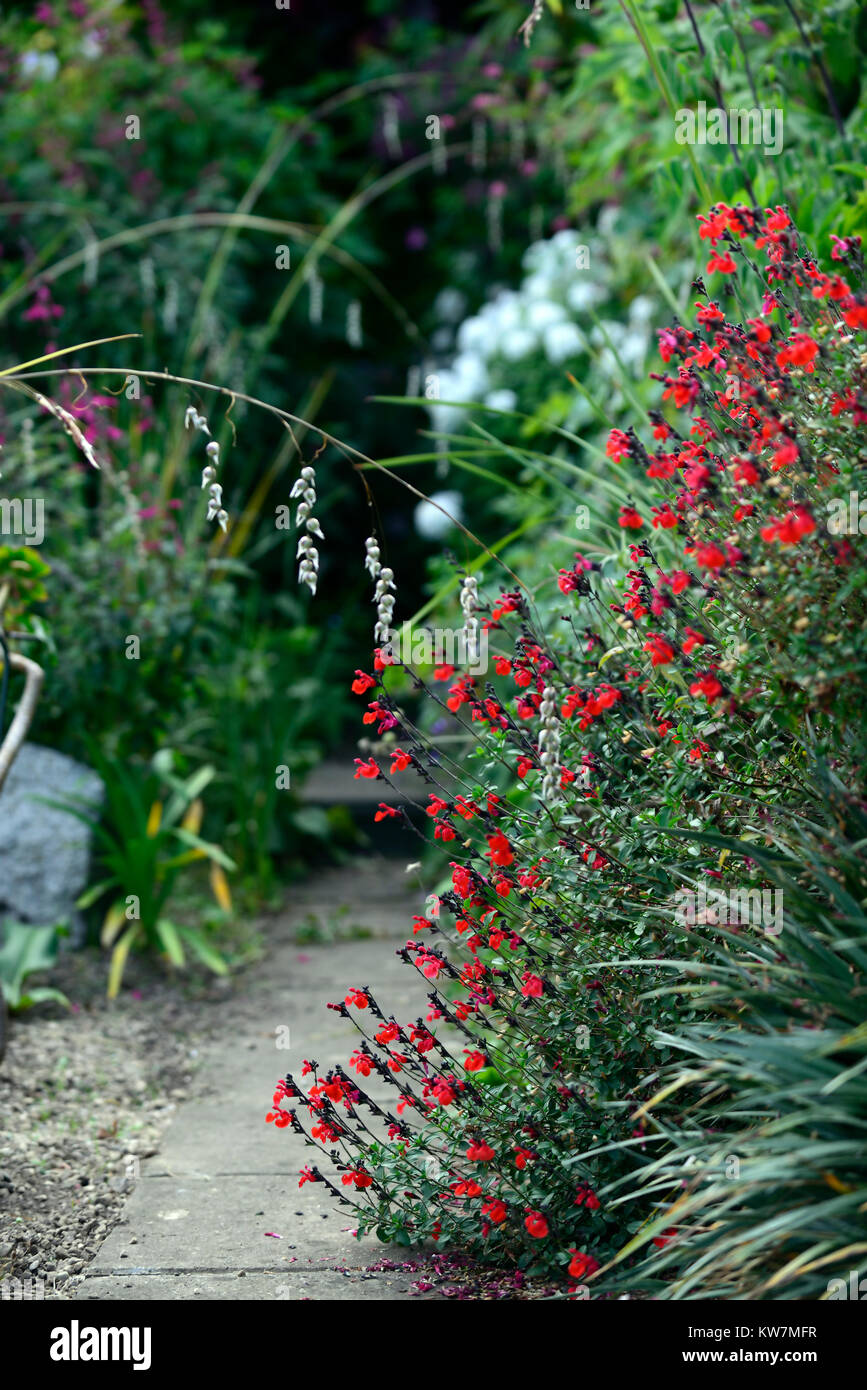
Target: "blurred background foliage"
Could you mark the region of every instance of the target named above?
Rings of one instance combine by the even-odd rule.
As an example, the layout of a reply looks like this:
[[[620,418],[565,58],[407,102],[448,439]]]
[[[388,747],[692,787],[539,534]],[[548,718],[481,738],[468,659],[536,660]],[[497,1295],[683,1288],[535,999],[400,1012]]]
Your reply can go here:
[[[122,332],[139,338],[82,352],[39,383],[77,416],[104,467],[89,472],[55,426],[20,393],[0,400],[4,487],[47,498],[47,598],[35,606],[47,681],[33,737],[82,757],[94,738],[105,756],[146,770],[159,747],[171,747],[188,771],[207,760],[218,772],[208,798],[208,832],[262,890],[332,835],[327,820],[302,811],[296,796],[307,768],[356,733],[346,675],[369,660],[370,595],[362,567],[363,537],[377,526],[398,579],[402,619],[458,582],[440,552],[445,540],[460,565],[479,562],[478,549],[457,526],[444,528],[400,483],[449,496],[449,509],[483,540],[531,578],[555,572],[583,505],[609,542],[612,505],[603,442],[608,426],[649,407],[650,324],[688,308],[697,240],[694,213],[717,199],[787,203],[823,253],[834,231],[864,232],[864,4],[850,0],[814,4],[600,0],[587,10],[549,0],[527,45],[518,31],[532,8],[521,1],[368,0],[348,8],[294,0],[290,12],[270,4],[62,1],[6,5],[0,17],[0,311],[3,369],[54,349]],[[296,588],[294,547],[273,522],[299,469],[322,445],[316,426],[391,470],[390,477],[332,444],[316,460],[324,541],[320,593],[312,602]],[[785,116],[786,148],[677,145],[673,112],[697,104],[780,107]],[[228,534],[210,535],[183,412],[189,402],[205,413],[220,445]],[[271,402],[311,423],[290,434],[269,414],[196,388],[144,380],[130,400],[125,373],[164,370]],[[273,771],[292,767],[292,794],[276,793]],[[128,636],[141,637],[140,659],[124,659]],[[576,267],[573,248],[590,248],[587,268]]]

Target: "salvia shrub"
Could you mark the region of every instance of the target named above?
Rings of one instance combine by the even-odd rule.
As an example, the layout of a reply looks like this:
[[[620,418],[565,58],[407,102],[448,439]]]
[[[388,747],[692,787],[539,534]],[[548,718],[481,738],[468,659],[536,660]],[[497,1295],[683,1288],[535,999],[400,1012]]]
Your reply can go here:
[[[656,1296],[753,1295],[787,1264],[821,1259],[825,1281],[847,1220],[863,1232],[864,1163],[854,1142],[867,1120],[858,998],[864,991],[863,756],[864,585],[859,498],[865,465],[867,303],[857,238],[834,238],[827,271],[803,246],[786,210],[718,206],[699,219],[717,297],[697,278],[695,322],[659,330],[661,401],[640,429],[612,430],[606,452],[623,489],[621,555],[587,548],[546,582],[487,595],[478,574],[463,581],[464,622],[486,627],[493,669],[485,677],[440,666],[423,689],[433,708],[460,721],[470,752],[457,761],[397,705],[380,622],[372,673],[357,672],[353,690],[369,699],[366,721],[391,738],[390,753],[358,760],[357,775],[383,781],[411,766],[451,873],[399,955],[429,983],[429,1012],[413,1021],[390,1018],[360,980],[333,1004],[361,1035],[346,1067],[322,1072],[313,1060],[278,1084],[268,1120],[303,1133],[319,1153],[302,1175],[356,1210],[359,1229],[407,1243],[432,1239],[563,1281],[564,1291],[645,1290]],[[815,1209],[787,1250],[787,1185],[796,1180],[797,1146],[812,1134],[817,1147],[794,1203]],[[769,1231],[738,1255],[759,1218]],[[379,817],[405,816],[383,796]]]

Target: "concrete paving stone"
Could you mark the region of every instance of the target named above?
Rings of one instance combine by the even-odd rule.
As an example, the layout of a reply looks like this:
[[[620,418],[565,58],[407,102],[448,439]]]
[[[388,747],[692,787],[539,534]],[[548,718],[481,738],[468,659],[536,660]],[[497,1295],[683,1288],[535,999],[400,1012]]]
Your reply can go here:
[[[412,913],[424,910],[419,888],[407,883],[402,862],[365,859],[319,875],[294,897],[290,910],[267,927],[268,954],[264,963],[241,976],[225,1007],[225,1028],[208,1048],[187,1100],[179,1106],[156,1154],[147,1159],[118,1226],[110,1233],[87,1272],[86,1298],[175,1297],[155,1290],[183,1287],[182,1296],[209,1298],[274,1297],[274,1293],[239,1293],[241,1269],[251,1278],[273,1281],[273,1273],[293,1275],[286,1298],[381,1298],[410,1296],[399,1282],[329,1275],[339,1292],[332,1292],[322,1267],[360,1269],[389,1253],[375,1238],[353,1239],[354,1217],[313,1186],[298,1187],[300,1169],[314,1161],[327,1173],[332,1166],[293,1133],[264,1123],[276,1081],[289,1071],[299,1072],[303,1058],[314,1058],[322,1070],[347,1063],[360,1038],[354,1027],[324,1005],[343,998],[350,987],[369,985],[385,1014],[406,1022],[426,1015],[428,983],[394,954],[410,934]],[[321,920],[343,903],[351,904],[352,920],[391,934],[389,940],[344,940],[304,948],[291,939],[291,926],[313,910]],[[389,1110],[396,1105],[399,1093],[377,1077],[364,1084],[370,1096]],[[393,1258],[403,1264],[407,1251],[398,1247]],[[312,1292],[301,1292],[303,1272]]]
[[[344,1255],[346,1263],[374,1262],[387,1248],[371,1236],[357,1242],[352,1233],[356,1225],[352,1211],[340,1207],[325,1194],[321,1199],[311,1184],[299,1190],[297,1172],[283,1175],[213,1177],[144,1178],[138,1182],[126,1206],[123,1219],[107,1237],[89,1269],[90,1274],[134,1273],[137,1268],[166,1271],[198,1268],[288,1267],[293,1264],[312,1268],[325,1262],[335,1263]]]
[[[293,1270],[267,1272],[198,1272],[110,1278],[91,1276],[81,1285],[76,1296],[84,1300],[103,1301],[291,1301],[396,1300],[411,1297],[427,1301],[446,1301],[436,1290],[415,1293],[412,1288],[417,1275],[400,1271],[368,1271],[364,1269],[332,1270]]]

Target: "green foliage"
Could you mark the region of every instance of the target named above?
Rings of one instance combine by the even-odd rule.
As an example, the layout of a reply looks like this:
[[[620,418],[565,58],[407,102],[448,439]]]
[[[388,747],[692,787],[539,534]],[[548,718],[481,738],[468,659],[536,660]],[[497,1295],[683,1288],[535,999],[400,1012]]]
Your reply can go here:
[[[42,635],[42,627],[34,608],[47,598],[45,580],[51,569],[31,547],[0,546],[0,592],[5,600],[1,605],[4,623],[9,628],[15,627],[37,636]]]
[[[719,207],[701,219],[711,244],[707,274],[724,276],[715,297],[702,292],[693,321],[661,329],[661,408],[640,428],[612,429],[606,450],[622,498],[614,549],[596,535],[569,569],[531,564],[532,585],[510,570],[506,592],[480,590],[473,607],[490,635],[496,680],[449,673],[448,709],[469,715],[440,743],[444,694],[412,671],[438,720],[423,737],[384,668],[369,679],[370,710],[388,709],[392,738],[425,783],[421,793],[451,870],[427,919],[416,917],[403,957],[427,982],[427,1018],[389,1019],[368,987],[353,984],[339,1007],[361,1034],[348,1065],[281,1082],[270,1119],[306,1132],[324,1160],[304,1177],[323,1184],[384,1239],[438,1239],[534,1273],[653,1298],[815,1296],[866,1247],[862,1006],[866,952],[863,682],[867,623],[860,529],[840,507],[864,491],[864,265],[857,245],[839,242],[824,271],[782,210]],[[390,1088],[384,1102],[366,1089],[370,1077]],[[369,771],[390,780],[384,749]],[[683,917],[682,894],[700,909]]]
[[[175,923],[168,915],[177,878],[190,865],[205,860],[211,864],[211,881],[218,903],[227,910],[231,905],[223,870],[236,867],[219,847],[198,835],[203,812],[201,795],[214,778],[214,768],[204,766],[184,779],[174,772],[175,755],[165,747],[156,754],[146,774],[96,754],[92,761],[106,784],[106,807],[100,820],[77,811],[80,818],[91,824],[96,838],[98,883],[81,896],[77,906],[88,907],[107,896],[110,900],[101,931],[102,946],[113,947],[108,986],[109,998],[117,996],[130,950],[140,944],[156,952],[173,968],[184,968],[189,951],[216,974],[227,974],[228,965],[203,928]]]
[[[609,1285],[656,1297],[795,1300],[848,1296],[849,1271],[862,1268],[867,1251],[865,1130],[867,1126],[867,1044],[862,999],[867,967],[864,855],[867,822],[861,802],[825,765],[811,763],[809,782],[812,804],[809,820],[779,812],[764,859],[768,877],[786,897],[786,928],[783,942],[753,941],[749,952],[731,932],[695,931],[706,966],[687,968],[673,990],[687,990],[701,1016],[656,1039],[674,1058],[659,1074],[659,1091],[644,1107],[655,1142],[636,1187],[631,1176],[618,1184],[620,1201],[639,1200],[659,1212],[623,1250],[621,1260],[641,1250],[645,1258],[627,1273],[615,1265]],[[734,860],[757,854],[754,844],[727,843]],[[663,1247],[646,1257],[649,1242],[673,1226]]]
[[[67,1006],[69,1002],[64,994],[53,987],[26,985],[28,976],[50,970],[55,965],[60,937],[68,934],[68,926],[35,926],[7,921],[3,927],[3,943],[0,947],[0,984],[7,1008],[13,1012],[20,1012],[42,1002],[57,1002]]]

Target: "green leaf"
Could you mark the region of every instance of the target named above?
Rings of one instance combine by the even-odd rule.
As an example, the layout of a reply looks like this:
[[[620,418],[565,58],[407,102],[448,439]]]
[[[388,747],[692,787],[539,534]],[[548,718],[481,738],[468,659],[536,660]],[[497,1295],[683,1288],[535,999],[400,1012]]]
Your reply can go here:
[[[156,933],[162,945],[172,964],[180,968],[185,965],[185,957],[178,930],[172,923],[164,918],[160,918],[155,925]]]

